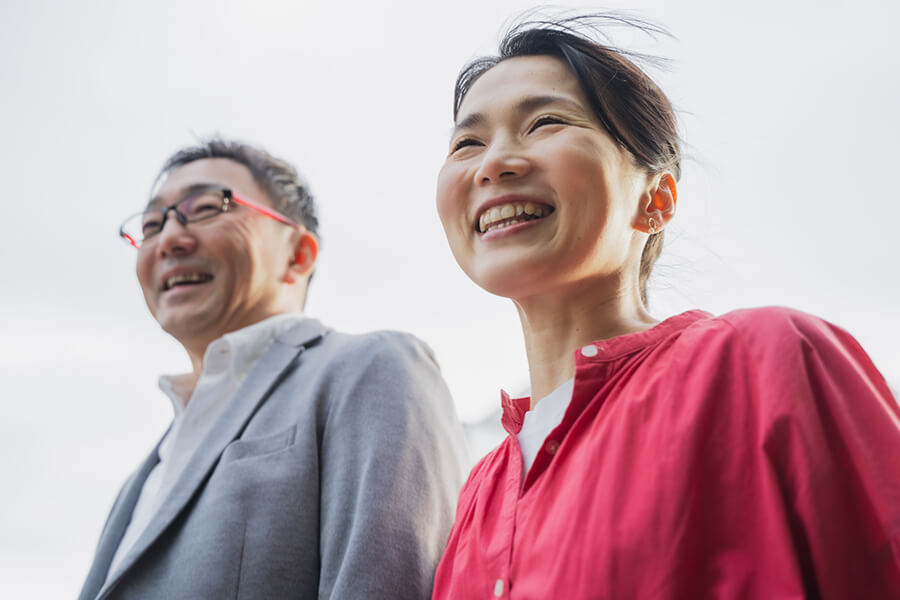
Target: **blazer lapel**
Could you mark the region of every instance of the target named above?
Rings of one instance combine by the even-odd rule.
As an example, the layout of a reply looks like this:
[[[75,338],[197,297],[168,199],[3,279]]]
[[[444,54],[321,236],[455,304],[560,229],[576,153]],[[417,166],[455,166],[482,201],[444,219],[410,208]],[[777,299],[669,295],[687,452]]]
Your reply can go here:
[[[149,474],[159,461],[158,449],[159,441],[155,448],[147,457],[137,471],[125,485],[120,495],[112,509],[102,533],[93,562],[78,600],[94,599],[106,581],[110,564],[128,525],[134,508],[144,484]]]
[[[317,343],[327,330],[319,321],[305,318],[298,324],[277,337],[265,354],[258,360],[231,400],[223,413],[199,447],[156,514],[120,564],[118,569],[103,588],[98,598],[103,598],[135,562],[159,537],[203,486],[211,474],[220,456],[228,444],[238,438],[257,409],[287,374],[305,349]]]

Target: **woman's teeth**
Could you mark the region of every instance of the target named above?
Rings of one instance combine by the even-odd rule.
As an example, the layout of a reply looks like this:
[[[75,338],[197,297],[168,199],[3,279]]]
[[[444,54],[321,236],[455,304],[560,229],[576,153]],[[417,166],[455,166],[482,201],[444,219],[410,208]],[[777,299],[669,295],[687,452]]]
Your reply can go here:
[[[541,218],[553,212],[553,208],[528,202],[521,203],[516,202],[492,207],[484,212],[479,219],[479,231],[482,233],[510,226],[518,223]]]

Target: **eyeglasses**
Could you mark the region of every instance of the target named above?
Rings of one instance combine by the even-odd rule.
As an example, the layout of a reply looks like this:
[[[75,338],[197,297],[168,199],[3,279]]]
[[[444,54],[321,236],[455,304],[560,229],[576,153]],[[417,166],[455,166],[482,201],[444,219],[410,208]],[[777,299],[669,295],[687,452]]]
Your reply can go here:
[[[291,219],[268,207],[235,195],[231,189],[215,186],[203,186],[192,191],[187,195],[173,204],[164,207],[145,210],[126,219],[120,227],[119,234],[126,242],[135,248],[140,248],[144,241],[161,232],[170,212],[174,212],[175,217],[182,226],[187,224],[211,219],[234,208],[234,205],[242,205],[298,230],[302,229],[300,225]]]

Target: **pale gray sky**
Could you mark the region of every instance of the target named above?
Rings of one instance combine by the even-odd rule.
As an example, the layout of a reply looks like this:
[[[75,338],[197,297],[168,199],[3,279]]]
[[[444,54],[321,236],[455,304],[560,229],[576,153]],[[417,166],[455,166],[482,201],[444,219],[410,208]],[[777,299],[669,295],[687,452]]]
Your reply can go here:
[[[434,181],[448,141],[452,85],[457,71],[467,59],[492,50],[504,20],[531,4],[518,1],[357,3],[195,0],[146,3],[7,0],[0,5],[0,164],[2,171],[0,369],[0,597],[71,598],[80,586],[104,518],[121,483],[165,428],[172,411],[155,384],[158,373],[184,370],[188,363],[178,346],[159,331],[146,310],[133,273],[134,252],[115,237],[121,218],[141,207],[157,169],[171,150],[213,132],[253,140],[295,163],[310,181],[321,205],[324,245],[307,312],[345,331],[391,328],[413,331],[434,347],[464,419],[476,419],[496,407],[498,386],[521,390],[527,378],[518,323],[511,305],[474,287],[453,263],[434,209]],[[670,72],[655,75],[681,112],[688,157],[680,187],[679,212],[650,291],[654,312],[660,318],[697,306],[715,312],[767,304],[788,305],[818,314],[850,330],[896,389],[900,385],[898,241],[895,182],[900,134],[900,64],[893,25],[900,15],[896,2],[730,2],[661,0],[615,4],[667,26],[679,39],[653,41],[626,35],[622,42],[675,60]]]

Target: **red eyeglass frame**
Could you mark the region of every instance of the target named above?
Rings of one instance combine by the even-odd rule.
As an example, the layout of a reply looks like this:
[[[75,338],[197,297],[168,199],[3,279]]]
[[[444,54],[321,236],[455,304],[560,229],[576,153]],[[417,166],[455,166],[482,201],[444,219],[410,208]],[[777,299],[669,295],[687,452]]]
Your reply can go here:
[[[221,211],[216,216],[229,211],[232,201],[236,204],[245,206],[279,222],[289,226],[298,232],[304,227],[286,216],[271,208],[251,200],[246,199],[237,195],[229,188],[208,185],[207,189],[215,189],[221,191],[223,195],[223,205]],[[175,210],[176,218],[182,225],[195,221],[187,221],[183,214],[177,209],[177,205],[186,199],[185,197],[170,205],[159,209],[163,215],[163,220],[160,231],[164,225],[169,210]],[[120,227],[119,234],[126,242],[136,249],[139,249],[146,238],[139,243],[130,235],[123,230],[124,224]],[[143,215],[146,211],[137,214]],[[132,218],[131,216],[126,222]]]

